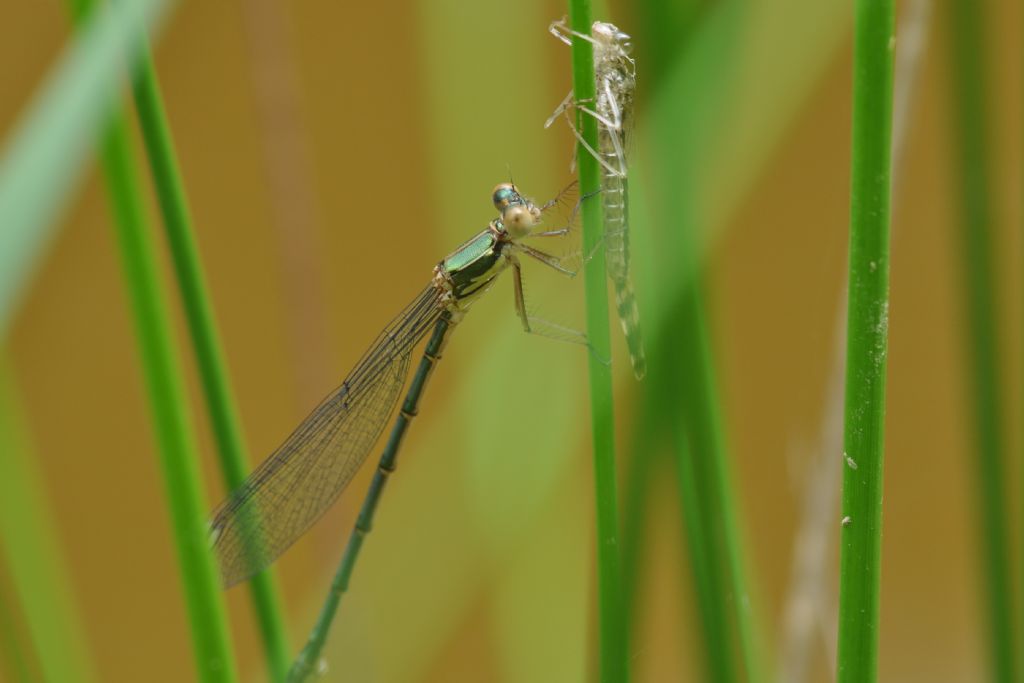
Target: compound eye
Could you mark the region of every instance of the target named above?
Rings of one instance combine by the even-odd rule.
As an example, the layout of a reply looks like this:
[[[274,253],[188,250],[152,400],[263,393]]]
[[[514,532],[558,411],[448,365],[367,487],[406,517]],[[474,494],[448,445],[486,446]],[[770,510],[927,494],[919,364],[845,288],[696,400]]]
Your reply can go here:
[[[519,195],[515,188],[511,183],[501,183],[495,187],[492,196],[492,200],[495,207],[500,211],[511,204]]]
[[[526,236],[536,224],[536,218],[528,208],[520,205],[508,207],[503,213],[502,221],[506,229],[513,239],[518,239]]]

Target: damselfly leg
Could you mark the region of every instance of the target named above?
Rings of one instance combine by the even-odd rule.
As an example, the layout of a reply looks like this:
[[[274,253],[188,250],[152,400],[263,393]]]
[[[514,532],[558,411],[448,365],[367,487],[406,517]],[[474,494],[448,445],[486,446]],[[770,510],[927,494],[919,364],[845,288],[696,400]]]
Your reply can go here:
[[[586,335],[578,330],[530,312],[523,282],[522,268],[517,254],[522,254],[569,278],[575,277],[579,266],[568,266],[566,260],[576,260],[579,251],[574,251],[567,257],[551,254],[518,241],[508,255],[513,269],[514,290],[516,310],[525,331],[552,339],[590,346]],[[555,198],[540,206],[519,194],[514,185],[500,186],[495,193],[495,206],[501,213],[501,220],[511,230],[530,229],[529,237],[550,237],[563,236],[570,233],[578,210],[579,202],[574,202],[570,217],[563,227],[545,231],[533,231],[554,209],[567,207],[577,186],[574,182],[561,191]]]

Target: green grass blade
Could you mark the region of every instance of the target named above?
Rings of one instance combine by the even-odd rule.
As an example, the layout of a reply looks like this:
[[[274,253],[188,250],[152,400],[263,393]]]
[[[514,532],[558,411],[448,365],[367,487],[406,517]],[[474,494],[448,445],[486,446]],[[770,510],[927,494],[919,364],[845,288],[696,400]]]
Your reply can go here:
[[[657,418],[657,411],[651,406],[649,393],[645,392],[638,397],[637,418],[629,438],[627,470],[624,474],[622,540],[623,613],[627,630],[627,650],[632,652],[635,632],[641,616],[640,608],[644,598],[642,581],[644,577],[646,556],[649,545],[647,529],[657,468],[664,465],[664,458],[659,457],[660,422]],[[655,381],[657,377],[646,377],[645,382]]]
[[[21,627],[18,621],[20,615],[17,610],[12,597],[8,597],[10,591],[6,590],[6,577],[4,573],[4,568],[0,565],[0,676],[5,676],[4,680],[8,680],[14,683],[30,683],[38,679],[31,667],[28,648],[19,637],[19,633],[23,633],[25,629]]]
[[[652,394],[659,393],[653,386],[663,375],[657,374],[646,379],[646,391],[641,392],[634,410],[636,417],[629,440],[623,500],[623,580],[624,612],[627,623],[628,648],[632,651],[633,635],[641,615],[642,587],[640,582],[643,575],[648,543],[646,533],[648,510],[657,468],[665,464],[658,451],[663,420]],[[656,91],[668,67],[677,60],[686,40],[681,38],[699,26],[694,8],[695,2],[688,1],[681,7],[659,2],[638,3],[634,18],[647,40],[634,45],[642,72],[644,90]],[[687,520],[691,517],[684,512],[683,519]],[[683,471],[677,467],[677,475]]]
[[[187,201],[152,60],[148,48],[143,51],[142,63],[134,78],[133,93],[178,285],[201,380],[206,406],[213,429],[222,474],[227,488],[234,491],[244,481],[247,470],[244,442],[229,384],[212,311],[192,230]],[[249,580],[249,587],[272,680],[283,680],[289,667],[289,650],[279,594],[272,571],[268,569]]]
[[[657,315],[643,317],[655,320],[658,339],[651,360],[652,372],[665,373],[666,379],[646,386],[666,428],[677,430],[681,421],[686,434],[671,439],[688,539],[709,678],[727,682],[745,674],[747,681],[761,679],[760,639],[749,589],[715,374],[713,354],[707,334],[700,282],[702,274],[697,243],[703,217],[695,210],[707,140],[717,133],[717,111],[725,105],[738,32],[744,13],[743,3],[724,3],[704,15],[677,63],[657,67],[663,94],[652,108],[650,141],[657,142],[650,155],[662,185],[651,188],[657,201],[653,209],[667,227],[659,239],[659,281],[653,288]],[[652,55],[670,54],[667,49],[654,44],[649,48]],[[655,35],[668,40],[665,31]]]
[[[46,500],[45,486],[25,439],[14,391],[13,380],[5,359],[0,358],[0,549],[27,623],[29,634],[44,680],[54,683],[98,681],[89,651],[87,634],[76,608],[70,579],[65,570],[67,565],[57,544],[58,534]]]
[[[606,682],[626,681],[628,677],[625,619],[623,613],[617,484],[614,439],[614,417],[611,367],[607,360],[611,357],[605,260],[599,253],[584,265],[584,278],[587,334],[591,346],[588,360],[596,493],[600,680]],[[595,94],[595,83],[592,45],[588,41],[574,40],[572,44],[573,96],[577,102],[593,101]],[[584,253],[594,253],[604,239],[600,201],[583,202],[582,214]],[[599,163],[578,143],[577,155],[581,197],[600,190]],[[592,21],[590,3],[584,0],[571,0],[569,7],[570,27],[578,33],[589,35]],[[597,149],[597,120],[577,112],[576,125],[592,149]]]
[[[748,681],[758,681],[761,677],[754,622],[747,583],[726,444],[711,348],[706,327],[703,298],[699,281],[696,277],[692,285],[684,289],[674,318],[669,327],[669,338],[676,340],[677,361],[669,366],[673,370],[671,384],[689,387],[678,394],[677,400],[688,439],[689,453],[677,449],[677,457],[693,460],[692,471],[695,483],[692,491],[683,490],[682,495],[696,496],[705,536],[704,546],[710,570],[722,584],[716,606],[723,614],[717,617],[735,625],[739,659]],[[732,667],[728,662],[718,662],[724,676]]]
[[[877,662],[882,504],[885,380],[887,360],[891,131],[893,84],[894,10],[891,0],[857,0],[855,18],[851,203],[844,438],[844,455],[847,459],[843,480],[837,678],[840,683],[869,683],[877,678]]]
[[[669,425],[677,483],[695,590],[695,600],[700,622],[705,654],[706,679],[722,683],[737,681],[736,665],[729,634],[729,612],[724,606],[726,592],[723,582],[725,575],[719,555],[711,551],[714,545],[710,536],[714,526],[711,522],[706,496],[701,495],[696,455],[687,442],[687,434],[682,422],[678,420]]]
[[[668,316],[674,315],[688,276],[676,257],[682,252],[698,264],[717,234],[735,212],[737,204],[764,169],[768,159],[791,124],[793,114],[821,80],[824,66],[831,63],[846,37],[846,4],[833,2],[809,5],[791,0],[766,5],[737,2],[685,3],[670,11],[657,1],[639,4],[646,41],[635,41],[648,105],[638,125],[637,163],[631,170],[631,216],[636,229],[631,232],[639,304],[655,350],[663,340],[673,344]],[[678,415],[677,399],[665,396],[650,380],[660,375],[664,352],[650,352],[651,366],[643,391],[655,400],[644,402],[643,410],[666,410]],[[764,671],[756,600],[748,616],[757,672]],[[721,651],[709,642],[715,629],[704,622],[698,605],[699,628],[706,653]],[[816,31],[797,35],[790,17],[797,11]],[[687,248],[677,242],[680,236],[690,237],[690,222],[698,227]],[[753,97],[760,103],[757,108],[734,106]],[[674,449],[677,462],[686,455],[681,444]],[[726,596],[721,596],[723,609],[730,607]],[[807,67],[796,71],[790,67],[797,63]],[[690,543],[690,562],[696,548]]]
[[[224,610],[223,598],[207,542],[205,507],[191,427],[188,419],[179,366],[172,347],[171,329],[157,272],[154,250],[144,217],[144,212],[125,124],[120,115],[115,115],[101,142],[101,159],[113,209],[114,220],[150,403],[189,618],[199,678],[210,683],[236,680]]]
[[[147,244],[143,214],[123,122],[115,120],[103,144],[103,164],[120,231],[122,253],[133,290],[136,315],[151,394],[161,395],[153,401],[164,458],[165,480],[170,487],[170,499],[192,621],[192,633],[201,677],[212,680],[234,679],[226,624],[215,578],[212,599],[209,585],[210,555],[193,552],[197,506],[201,530],[204,511],[194,453],[188,429],[182,389],[173,385],[178,371],[169,340],[169,331],[154,266],[151,246]],[[182,250],[191,245],[186,206],[155,81],[146,34],[139,37],[139,65],[135,73],[135,93],[147,149],[154,159],[154,175],[159,199],[171,237],[172,249],[179,278],[184,267],[192,266],[186,300],[186,308],[193,333],[197,316],[195,299],[203,294],[193,247],[191,262],[182,266]],[[68,5],[75,23],[79,25],[95,10],[91,0],[69,0]],[[270,653],[271,679],[278,680],[287,657],[286,644],[271,643],[278,651]],[[265,580],[253,588],[260,617],[274,605]],[[218,446],[223,446],[224,429],[234,427],[235,447],[240,446],[236,421],[226,426],[223,412],[213,414]],[[236,447],[234,461],[225,466],[229,478],[245,479],[241,450]],[[264,634],[276,624],[266,625],[261,618],[261,630]],[[209,308],[205,308],[206,318],[198,322],[210,323]],[[202,339],[213,345],[216,341],[208,334]],[[274,670],[273,654],[277,654],[279,668]],[[211,365],[200,362],[200,370],[209,370]]]
[[[1006,520],[1007,509],[1003,482],[1006,470],[1003,436],[1003,408],[999,398],[999,362],[995,313],[995,271],[991,253],[991,231],[994,224],[989,194],[988,145],[986,138],[987,97],[984,61],[986,39],[984,34],[983,3],[956,0],[948,3],[949,15],[952,80],[951,89],[955,128],[956,169],[959,173],[959,202],[960,254],[963,258],[964,286],[969,356],[965,367],[969,368],[975,445],[976,497],[987,614],[989,654],[993,680],[1004,682],[1017,681],[1013,628],[1009,538]]]
[[[724,434],[713,359],[705,323],[701,289],[696,279],[678,295],[673,315],[661,331],[662,366],[667,378],[658,392],[663,403],[676,407],[676,414],[664,414],[669,431],[675,433],[672,442],[697,594],[698,610],[701,615],[710,677],[718,681],[738,680],[743,671],[748,681],[761,680],[759,643],[746,576],[745,564]]]
[[[204,498],[202,494],[198,465],[179,366],[173,350],[171,329],[157,272],[155,253],[149,235],[125,122],[116,109],[101,137],[100,159],[109,194],[128,292],[135,321],[141,359],[152,412],[172,526],[182,578],[199,680],[210,683],[235,681],[236,677],[227,630],[225,610],[211,555],[207,547]],[[67,2],[76,28],[88,27],[92,8],[85,0]],[[136,56],[144,56],[146,40],[141,27],[137,27]]]
[[[123,74],[124,60],[132,61],[140,48],[141,28],[157,26],[168,2],[164,0],[126,0],[119,3],[106,5],[65,51],[8,139],[0,164],[0,277],[0,339],[5,337],[25,285],[52,236],[56,219],[74,190],[118,83]]]
[[[0,222],[9,227],[0,236],[0,251],[5,259],[4,278],[0,286],[0,325],[7,325],[16,295],[46,241],[47,229],[72,191],[95,135],[108,113],[125,65],[137,58],[146,26],[154,23],[165,3],[153,0],[107,4],[82,25],[81,32],[50,77],[19,126],[0,165]],[[161,312],[152,254],[141,226],[141,202],[135,189],[123,124],[116,124],[103,139],[103,155],[114,201],[131,292],[137,315],[147,377],[156,420],[180,558],[185,575],[186,593],[202,680],[234,680],[219,594],[206,546],[196,467],[185,422],[185,413],[170,348],[166,317]],[[71,10],[77,18],[84,14],[82,3],[74,3]]]

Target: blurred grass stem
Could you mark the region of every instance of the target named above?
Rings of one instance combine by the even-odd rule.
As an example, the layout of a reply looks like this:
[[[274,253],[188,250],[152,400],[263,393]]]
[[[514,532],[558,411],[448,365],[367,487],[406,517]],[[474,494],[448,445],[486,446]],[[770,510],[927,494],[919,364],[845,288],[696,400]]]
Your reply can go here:
[[[689,541],[694,588],[710,681],[761,680],[763,671],[758,626],[748,582],[737,503],[733,489],[714,361],[704,310],[699,238],[704,216],[698,211],[708,139],[733,133],[719,128],[732,97],[730,76],[748,9],[742,2],[724,2],[701,15],[673,68],[659,67],[658,71],[677,84],[652,103],[649,135],[654,174],[661,183],[651,188],[660,222],[658,278],[650,289],[660,301],[650,375],[665,373],[662,381],[649,381],[645,387],[661,414],[661,428],[669,430],[683,515]],[[651,38],[657,41],[674,41],[671,31],[658,31]],[[648,47],[653,55],[670,54],[668,46],[653,44]],[[648,8],[650,16],[659,16],[660,9]]]
[[[77,608],[67,562],[59,544],[60,535],[46,496],[46,484],[25,434],[12,373],[7,359],[0,353],[0,552],[27,626],[28,639],[9,638],[9,644],[17,658],[9,662],[12,668],[28,672],[28,661],[36,659],[43,680],[50,682],[87,683],[98,680],[89,647],[89,638]],[[16,609],[0,604],[0,619],[16,615]],[[34,657],[17,649],[27,641],[31,642]],[[19,680],[35,681],[35,675],[26,675]],[[0,654],[5,654],[8,648],[0,646]],[[0,637],[7,635],[0,628]]]
[[[954,128],[955,167],[959,172],[959,230],[964,285],[969,381],[975,443],[976,499],[986,607],[990,664],[993,680],[1005,683],[1017,680],[1017,666],[1012,609],[1014,603],[1010,577],[1010,552],[1004,484],[1006,469],[999,381],[1000,368],[995,313],[995,272],[991,251],[993,220],[989,191],[987,127],[987,97],[984,58],[986,50],[983,15],[985,4],[966,0],[948,2],[951,52],[951,87]]]
[[[115,111],[101,136],[100,158],[110,198],[128,293],[135,322],[143,371],[148,391],[183,585],[199,679],[210,683],[236,680],[221,591],[206,542],[205,505],[201,490],[197,458],[181,381],[181,372],[173,349],[171,329],[157,272],[154,250],[147,229],[137,170],[132,159],[126,124],[122,116]],[[90,2],[68,0],[75,27],[86,25],[92,8]]]
[[[142,28],[157,28],[170,1],[166,0],[124,0],[116,5],[104,5],[65,49],[8,135],[0,165],[0,269],[0,339],[5,337],[26,285],[43,255],[57,227],[60,213],[69,201],[93,152],[95,132],[107,115],[110,99],[117,91],[126,64],[137,60]]]

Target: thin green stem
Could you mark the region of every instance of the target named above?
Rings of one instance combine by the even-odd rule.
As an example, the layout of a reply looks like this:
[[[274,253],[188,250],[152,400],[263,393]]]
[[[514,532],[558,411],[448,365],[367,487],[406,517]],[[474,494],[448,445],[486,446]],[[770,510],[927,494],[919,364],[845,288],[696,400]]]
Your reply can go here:
[[[45,483],[25,437],[13,380],[6,358],[0,357],[0,551],[25,617],[24,622],[44,681],[90,682],[97,679],[88,644],[88,635],[77,609],[67,564],[58,542],[59,536],[46,496]],[[13,639],[10,644],[17,650],[19,644]]]
[[[137,183],[138,174],[131,156],[126,126],[122,116],[115,114],[101,142],[101,158],[115,218],[114,222],[138,337],[139,349],[152,412],[171,519],[190,622],[199,680],[213,682],[236,680],[221,591],[207,543],[205,508],[191,426],[188,420],[179,366],[173,350],[170,323],[157,273],[154,250],[145,221],[140,192]]]
[[[609,683],[625,681],[628,677],[625,618],[623,613],[617,484],[614,439],[614,417],[610,355],[610,341],[605,260],[600,253],[584,265],[587,334],[591,347],[589,357],[590,394],[596,494],[599,632],[599,662],[600,680]],[[574,40],[572,44],[573,96],[577,102],[594,101],[595,83],[592,45],[588,41]],[[584,252],[594,254],[603,240],[600,201],[584,201],[582,211]],[[600,190],[599,163],[579,144],[577,155],[581,196],[587,196]],[[570,27],[578,33],[589,35],[592,21],[590,3],[586,0],[569,0]],[[577,111],[576,126],[592,149],[597,149],[597,121]]]
[[[226,368],[193,234],[187,201],[152,59],[147,45],[133,83],[133,94],[175,272],[216,444],[222,476],[228,490],[234,490],[245,480],[247,468],[246,450],[229,384]],[[282,681],[289,666],[289,651],[279,592],[271,570],[267,569],[251,579],[249,584],[271,680]]]
[[[854,63],[851,200],[844,438],[844,470],[842,512],[837,679],[840,683],[869,683],[876,680],[882,510],[885,377],[887,362],[891,137],[894,29],[894,12],[892,0],[856,0]]]
[[[100,159],[114,215],[114,223],[135,324],[138,343],[161,460],[162,471],[188,611],[199,679],[209,683],[235,681],[236,677],[221,592],[207,545],[204,504],[196,452],[177,359],[173,350],[171,329],[157,272],[156,259],[146,223],[137,170],[132,159],[126,124],[120,112],[115,110],[101,136]],[[88,0],[67,0],[68,8],[76,29],[82,28],[94,12],[94,4]]]
[[[1007,683],[1016,679],[1011,588],[1004,480],[1003,408],[999,398],[999,365],[995,311],[995,278],[991,252],[991,233],[993,222],[989,195],[988,146],[985,133],[987,115],[984,58],[985,51],[983,3],[957,0],[950,2],[952,93],[956,129],[954,134],[960,185],[960,241],[964,272],[970,378],[974,425],[977,502],[986,597],[990,664],[994,680]]]

